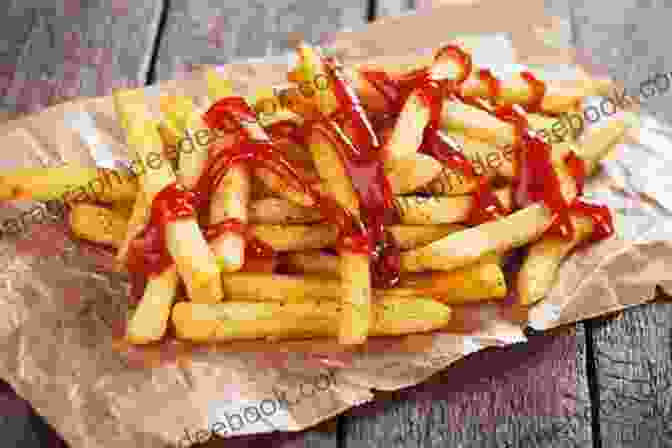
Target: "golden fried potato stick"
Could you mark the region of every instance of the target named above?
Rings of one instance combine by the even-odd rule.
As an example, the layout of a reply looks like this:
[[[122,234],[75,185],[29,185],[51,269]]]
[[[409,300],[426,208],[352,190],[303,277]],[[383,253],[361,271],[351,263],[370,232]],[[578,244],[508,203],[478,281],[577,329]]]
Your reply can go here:
[[[248,209],[251,192],[251,177],[250,170],[242,164],[234,164],[228,170],[210,198],[209,224],[213,225],[229,219],[236,219],[245,224],[248,220]],[[234,272],[241,269],[245,261],[245,249],[246,243],[243,235],[236,232],[224,232],[211,242],[210,245],[217,258],[218,265],[223,272]],[[215,68],[209,68],[206,72],[209,100],[213,103],[223,98],[233,95],[233,90],[230,82],[217,74]],[[208,129],[200,113],[196,114],[193,108],[189,112],[187,123],[192,134],[200,129]],[[208,148],[204,148],[204,153],[208,155]],[[203,173],[199,172],[199,177]]]
[[[146,344],[160,340],[165,335],[178,284],[177,266],[173,264],[160,274],[149,279],[142,298],[129,321],[126,330],[126,340],[133,344]]]
[[[474,106],[457,101],[449,100],[445,100],[442,107],[441,122],[443,128],[446,132],[455,131],[461,131],[465,136],[482,140],[499,145],[512,145],[516,140],[516,133],[513,125],[499,119],[487,112]]]
[[[400,215],[402,224],[419,225],[442,224],[460,223],[466,221],[473,207],[473,203],[474,199],[472,195],[465,195],[461,196],[399,196],[395,197],[395,205]],[[510,208],[512,203],[511,190],[509,187],[497,190],[494,192],[504,207]]]
[[[221,283],[219,279],[219,272],[214,255],[208,246],[198,225],[195,218],[183,218],[167,224],[165,230],[167,247],[187,288],[189,297],[196,302],[217,302],[222,298]],[[127,134],[127,142],[137,154],[139,159],[148,163],[148,158],[165,162],[160,136],[154,124],[147,119],[147,109],[145,103],[144,92],[140,89],[116,89],[113,95],[116,110],[121,123]],[[161,163],[158,168],[148,170],[143,178],[142,191],[146,194],[148,203],[152,203],[157,194],[177,181],[169,163]]]
[[[620,119],[611,119],[602,125],[594,128],[585,133],[577,146],[576,144],[577,155],[584,160],[587,174],[590,175],[594,173],[599,165],[599,161],[607,155],[616,143],[622,140],[627,128],[625,122]]]
[[[400,297],[429,295],[451,303],[461,303],[471,301],[501,298],[506,295],[506,286],[500,264],[501,257],[488,255],[480,258],[473,264],[447,272],[403,273],[399,286],[386,289],[373,289],[373,295],[377,297],[395,296]],[[223,287],[228,297],[235,301],[276,301],[339,300],[347,290],[349,282],[340,277],[340,267],[331,261],[330,272],[324,272],[308,274],[286,274],[246,272],[240,272],[223,275]],[[308,252],[312,261],[316,258]],[[338,260],[336,256],[330,258]]]
[[[430,108],[423,99],[421,92],[412,92],[406,101],[395,123],[390,136],[386,142],[384,147],[385,165],[386,171],[390,169],[387,163],[393,163],[396,159],[404,158],[417,152],[420,147],[423,140],[425,128],[430,120]]]
[[[343,293],[342,281],[336,277],[328,277],[317,275],[291,275],[241,272],[222,275],[223,287],[227,297],[240,301],[300,301],[308,299],[340,299]]]
[[[273,248],[276,251],[298,251],[331,247],[336,243],[338,235],[338,228],[333,225],[324,224],[302,225],[270,225],[262,224],[260,225],[251,225],[251,231],[252,235]]]
[[[116,259],[119,264],[124,264],[126,260],[127,255],[131,242],[135,238],[141,233],[148,223],[150,218],[150,208],[147,202],[145,192],[139,191],[136,197],[128,223],[124,225],[125,236],[118,246]]]
[[[385,166],[385,173],[390,185],[393,194],[404,194],[411,193],[420,189],[424,186],[430,183],[442,173],[443,168],[442,164],[431,156],[416,152],[393,160],[389,159]]]
[[[250,202],[248,213],[249,222],[259,224],[301,224],[312,223],[322,220],[319,209],[310,207],[303,207],[282,198],[266,198]]]
[[[507,287],[503,271],[499,265],[490,261],[482,261],[477,263],[446,272],[432,272],[410,273],[402,274],[399,285],[381,293],[386,297],[407,297],[427,295],[448,304],[461,304],[487,300],[502,299],[507,295]]]
[[[447,236],[426,246],[402,253],[401,258],[402,269],[413,272],[432,270],[447,271],[476,262],[479,258],[492,253],[502,253],[514,248],[520,247],[539,238],[552,222],[552,218],[550,210],[542,204],[538,203],[529,206],[500,219],[482,224]]]
[[[121,214],[109,209],[99,206],[83,203],[77,203],[72,205],[69,215],[69,224],[72,231],[76,237],[104,245],[115,247],[119,247],[125,238],[128,222]]]
[[[0,172],[0,200],[29,200],[42,201],[59,200],[65,203],[78,202],[94,202],[113,203],[133,201],[137,191],[137,180],[129,175],[111,169],[66,166],[62,167],[20,168]]]
[[[588,239],[593,231],[594,225],[592,220],[588,217],[573,214],[571,218],[575,231],[574,236],[570,241],[550,236],[546,236],[531,245],[521,268],[517,275],[517,287],[520,303],[524,305],[530,305],[544,298],[553,285],[561,262],[575,247]]]
[[[333,255],[320,250],[310,250],[306,251],[288,252],[285,257],[284,262],[287,269],[291,272],[305,274],[332,275],[330,276],[340,277],[340,259],[337,255]]]
[[[407,250],[426,245],[441,238],[457,231],[463,230],[465,227],[457,224],[440,224],[436,225],[395,225],[387,227],[402,251]]]
[[[179,338],[196,342],[221,342],[234,340],[269,339],[273,340],[318,337],[337,337],[341,328],[342,304],[335,300],[329,301],[308,301],[297,303],[271,303],[225,302],[216,305],[181,302],[173,307],[172,320]],[[442,303],[427,297],[398,298],[391,297],[376,300],[372,308],[372,316],[370,330],[371,336],[390,336],[433,331],[445,327],[450,320],[451,312],[450,308]]]

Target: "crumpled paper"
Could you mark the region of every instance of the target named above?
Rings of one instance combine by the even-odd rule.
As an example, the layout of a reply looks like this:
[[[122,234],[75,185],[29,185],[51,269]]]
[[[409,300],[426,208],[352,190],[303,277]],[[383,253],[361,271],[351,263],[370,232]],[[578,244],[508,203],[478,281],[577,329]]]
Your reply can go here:
[[[656,284],[671,290],[665,270],[672,260],[670,207],[672,201],[665,175],[671,166],[672,129],[644,115],[640,129],[633,129],[627,141],[618,146],[617,156],[604,162],[600,175],[589,183],[588,195],[608,202],[616,212],[617,237],[574,254],[561,268],[558,283],[545,300],[528,310],[517,309],[510,300],[455,308],[455,320],[446,331],[395,338],[375,338],[356,350],[346,349],[327,339],[275,343],[251,342],[198,347],[172,340],[141,350],[122,344],[118,325],[128,313],[128,285],[124,273],[115,272],[111,254],[102,248],[70,238],[63,208],[26,203],[2,204],[0,218],[22,231],[3,231],[0,247],[0,374],[49,421],[71,446],[92,448],[188,446],[216,435],[226,436],[282,430],[301,430],[373,398],[372,390],[393,390],[417,384],[458,359],[483,348],[524,342],[523,326],[544,329],[604,314],[653,299]],[[457,35],[473,49],[475,62],[500,73],[517,69],[514,63],[554,65],[559,82],[571,75],[571,52],[547,45],[546,38],[554,33],[554,22],[546,19],[538,2],[520,3],[528,12],[519,19],[507,14],[505,2],[446,5],[427,14],[388,19],[365,30],[338,34],[329,47],[349,64],[409,60],[409,55],[425,54]],[[129,158],[110,97],[76,100],[0,126],[0,142],[5,150],[0,158],[0,168],[72,165],[119,167]],[[283,83],[290,61],[283,57],[268,63],[250,62],[223,66],[221,71],[231,77],[238,94],[252,94],[260,87]],[[181,91],[198,98],[205,94],[203,79],[196,75],[146,88],[151,102],[162,92]],[[508,23],[501,24],[496,17],[507,17]]]

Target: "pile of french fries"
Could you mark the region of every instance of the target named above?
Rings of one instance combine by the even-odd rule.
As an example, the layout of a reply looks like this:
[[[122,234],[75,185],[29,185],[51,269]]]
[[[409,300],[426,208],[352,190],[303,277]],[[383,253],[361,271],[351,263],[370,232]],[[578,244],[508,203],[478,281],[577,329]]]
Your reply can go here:
[[[362,344],[368,336],[399,335],[437,330],[448,326],[453,305],[503,299],[514,283],[521,304],[530,305],[542,299],[552,287],[560,262],[576,247],[589,239],[595,225],[590,218],[576,214],[571,217],[576,230],[570,240],[544,234],[554,219],[545,203],[535,203],[478,226],[466,223],[480,179],[456,173],[431,156],[418,152],[431,113],[415,91],[410,94],[390,127],[381,136],[381,157],[399,214],[399,223],[388,228],[401,250],[400,280],[393,288],[373,288],[368,255],[335,249],[340,228],[324,220],[313,198],[271,169],[239,163],[231,166],[212,192],[208,209],[167,222],[163,229],[166,247],[173,264],[148,277],[143,295],[127,324],[127,341],[137,345],[162,340],[171,324],[178,338],[198,342],[216,342],[246,339],[271,339],[335,337],[344,345]],[[95,203],[70,198],[69,224],[75,236],[116,248],[118,261],[123,264],[133,243],[150,222],[155,197],[175,184],[187,191],[195,187],[216,147],[235,144],[234,137],[221,132],[216,143],[202,144],[194,137],[195,149],[169,157],[166,150],[180,138],[208,128],[204,115],[191,98],[162,97],[162,120],[151,119],[142,89],[121,89],[114,92],[115,107],[129,146],[142,162],[158,155],[167,161],[147,169],[134,180],[99,194]],[[458,144],[466,158],[484,160],[517,142],[514,126],[471,103],[446,97],[441,110],[441,133]],[[359,216],[360,200],[345,170],[337,147],[316,133],[303,146],[292,141],[281,144],[285,155],[308,175],[322,194],[329,196],[353,216]],[[614,118],[605,125],[551,146],[554,164],[565,198],[570,201],[579,193],[563,157],[572,151],[583,161],[587,174],[595,173],[599,162],[625,134],[625,124]],[[29,198],[39,200],[59,199],[69,184],[91,182],[102,171],[76,167],[17,170],[0,174],[0,199]],[[310,113],[332,114],[340,107],[331,84],[308,95],[293,84],[282,89],[283,98],[292,98],[271,114],[258,113],[256,119],[241,121],[239,130],[252,139],[269,141],[268,128],[281,120],[302,125]],[[462,98],[525,106],[533,97],[532,86],[521,77],[501,80],[497,98],[488,98],[493,93],[486,80],[475,75],[478,66],[468,73],[452,59],[436,58],[428,70],[437,79],[467,78],[459,87]],[[548,85],[539,110],[526,114],[533,129],[550,129],[559,113],[576,112],[583,97],[605,93],[609,83],[585,77],[571,87]],[[517,169],[515,160],[503,157],[497,167],[486,167],[480,176],[487,178],[505,209],[512,210],[512,183]],[[346,78],[367,114],[385,111],[385,97],[361,75],[361,67],[344,67]],[[306,83],[328,73],[318,49],[303,44],[298,47],[299,62],[288,78],[295,83]],[[213,70],[206,70],[210,105],[234,96],[229,83]],[[204,226],[216,224],[231,218],[247,225],[249,236],[230,230],[207,242]],[[525,260],[519,272],[504,274],[502,265],[512,250],[526,246]],[[246,259],[246,247],[251,236],[273,249],[275,257]],[[441,185],[442,179],[458,174],[463,181],[448,190]],[[243,98],[252,110],[267,98]],[[396,67],[375,67],[397,76]],[[186,296],[180,296],[180,283],[185,285]]]

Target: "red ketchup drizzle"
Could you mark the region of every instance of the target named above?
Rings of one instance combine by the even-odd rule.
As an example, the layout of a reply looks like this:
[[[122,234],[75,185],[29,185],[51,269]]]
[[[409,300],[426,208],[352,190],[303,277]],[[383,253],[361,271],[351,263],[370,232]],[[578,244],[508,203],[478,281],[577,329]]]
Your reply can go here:
[[[456,80],[440,80],[433,77],[430,68],[418,69],[394,79],[382,71],[362,71],[361,75],[368,82],[386,99],[391,115],[398,116],[409,95],[414,91],[418,91],[430,111],[430,119],[424,131],[423,140],[419,152],[430,155],[449,168],[462,171],[466,177],[477,177],[472,164],[463,154],[458,145],[440,131],[442,104],[447,93],[457,100],[461,99],[457,93],[461,84],[467,79],[473,69],[470,56],[457,46],[449,45],[441,49],[435,56],[435,62],[440,64],[440,60],[447,58],[457,61],[462,68],[462,75]],[[474,204],[467,222],[474,225],[505,215],[506,211],[488,183],[482,178],[474,195]],[[499,83],[488,71],[482,70],[476,74],[489,80],[490,92],[493,96],[499,92]]]
[[[194,217],[197,211],[208,211],[211,196],[230,168],[235,164],[242,163],[265,166],[284,178],[289,178],[300,184],[298,176],[291,166],[273,146],[270,140],[253,140],[246,131],[245,123],[256,122],[256,115],[242,98],[231,97],[222,99],[213,105],[204,116],[205,124],[214,129],[227,128],[233,122],[238,128],[237,142],[229,147],[219,147],[214,143],[210,149],[210,154],[203,173],[192,190],[188,191],[176,184],[169,185],[156,195],[152,203],[150,221],[141,234],[131,242],[126,262],[129,272],[133,273],[131,280],[134,295],[141,291],[140,287],[148,277],[159,275],[173,263],[165,243],[165,227],[167,223],[186,217]],[[212,225],[204,226],[206,240],[210,242],[226,232],[236,232],[246,237],[246,255],[254,257],[269,257],[273,255],[272,248],[252,237],[243,223],[234,219]]]
[[[524,114],[512,106],[502,106],[496,110],[496,115],[501,119],[514,124],[517,134],[516,150],[517,173],[514,182],[514,201],[518,207],[524,207],[536,202],[542,202],[552,211],[552,223],[546,233],[569,239],[574,238],[575,230],[570,218],[570,213],[574,212],[587,216],[593,221],[594,229],[590,241],[598,241],[612,235],[614,231],[612,218],[609,210],[606,206],[589,203],[578,196],[582,193],[585,176],[584,162],[572,152],[564,158],[577,184],[577,197],[570,203],[563,197],[561,182],[553,167],[551,157],[551,147],[539,137],[531,134]]]
[[[130,279],[131,289],[131,298],[137,301],[142,297],[147,279],[160,274],[174,263],[167,249],[165,239],[165,228],[167,224],[182,218],[193,217],[195,213],[193,193],[182,188],[174,183],[166,187],[157,194],[152,203],[149,222],[140,234],[130,242],[125,264],[131,275]]]
[[[380,143],[352,86],[345,80],[340,67],[331,59],[324,59],[323,63],[330,79],[339,108],[330,118],[325,117],[309,124],[313,132],[318,131],[337,148],[347,174],[359,199],[361,226],[355,218],[349,217],[350,224],[341,239],[345,247],[356,252],[366,251],[371,258],[371,273],[373,286],[380,288],[390,287],[398,283],[400,267],[400,249],[386,226],[398,222],[391,188],[384,173]],[[347,130],[350,139],[340,130]],[[341,122],[335,123],[334,116]],[[331,204],[326,206],[333,208]]]
[[[476,72],[477,78],[482,81],[485,82],[488,88],[488,96],[490,97],[491,101],[495,102],[499,97],[501,93],[501,81],[492,74],[491,70],[487,69],[481,69]]]
[[[529,71],[524,71],[519,74],[529,85],[531,93],[531,97],[528,102],[524,107],[528,112],[541,112],[543,100],[546,93],[546,86],[544,82],[539,80]]]

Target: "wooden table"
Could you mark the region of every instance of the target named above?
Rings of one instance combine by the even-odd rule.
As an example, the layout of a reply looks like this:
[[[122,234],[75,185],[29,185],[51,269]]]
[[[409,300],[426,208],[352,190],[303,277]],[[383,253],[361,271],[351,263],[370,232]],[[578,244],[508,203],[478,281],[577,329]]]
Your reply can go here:
[[[374,404],[359,408],[304,433],[247,437],[208,445],[232,447],[256,446],[289,448],[442,447],[672,447],[672,303],[661,302],[629,310],[615,319],[590,321],[544,335],[531,335],[529,344],[476,353],[422,386],[380,397]],[[410,4],[408,0],[342,0],[338,3],[324,0],[223,1],[207,0],[58,0],[53,7],[43,1],[5,0],[9,5],[0,30],[0,107],[10,113],[39,110],[54,96],[109,94],[113,86],[146,84],[176,76],[190,63],[224,63],[238,58],[274,55],[288,48],[287,32],[301,32],[312,40],[343,27],[354,27],[385,15],[394,15],[425,3]],[[614,3],[557,0],[546,2],[549,12],[565,19],[574,45],[586,49],[618,79],[635,88],[652,73],[671,71],[672,61],[668,49],[669,12],[663,6],[664,1],[626,0]],[[45,423],[4,385],[0,390],[0,444],[5,447],[62,447]],[[648,106],[658,114],[672,120],[672,109],[665,98],[655,98]]]

